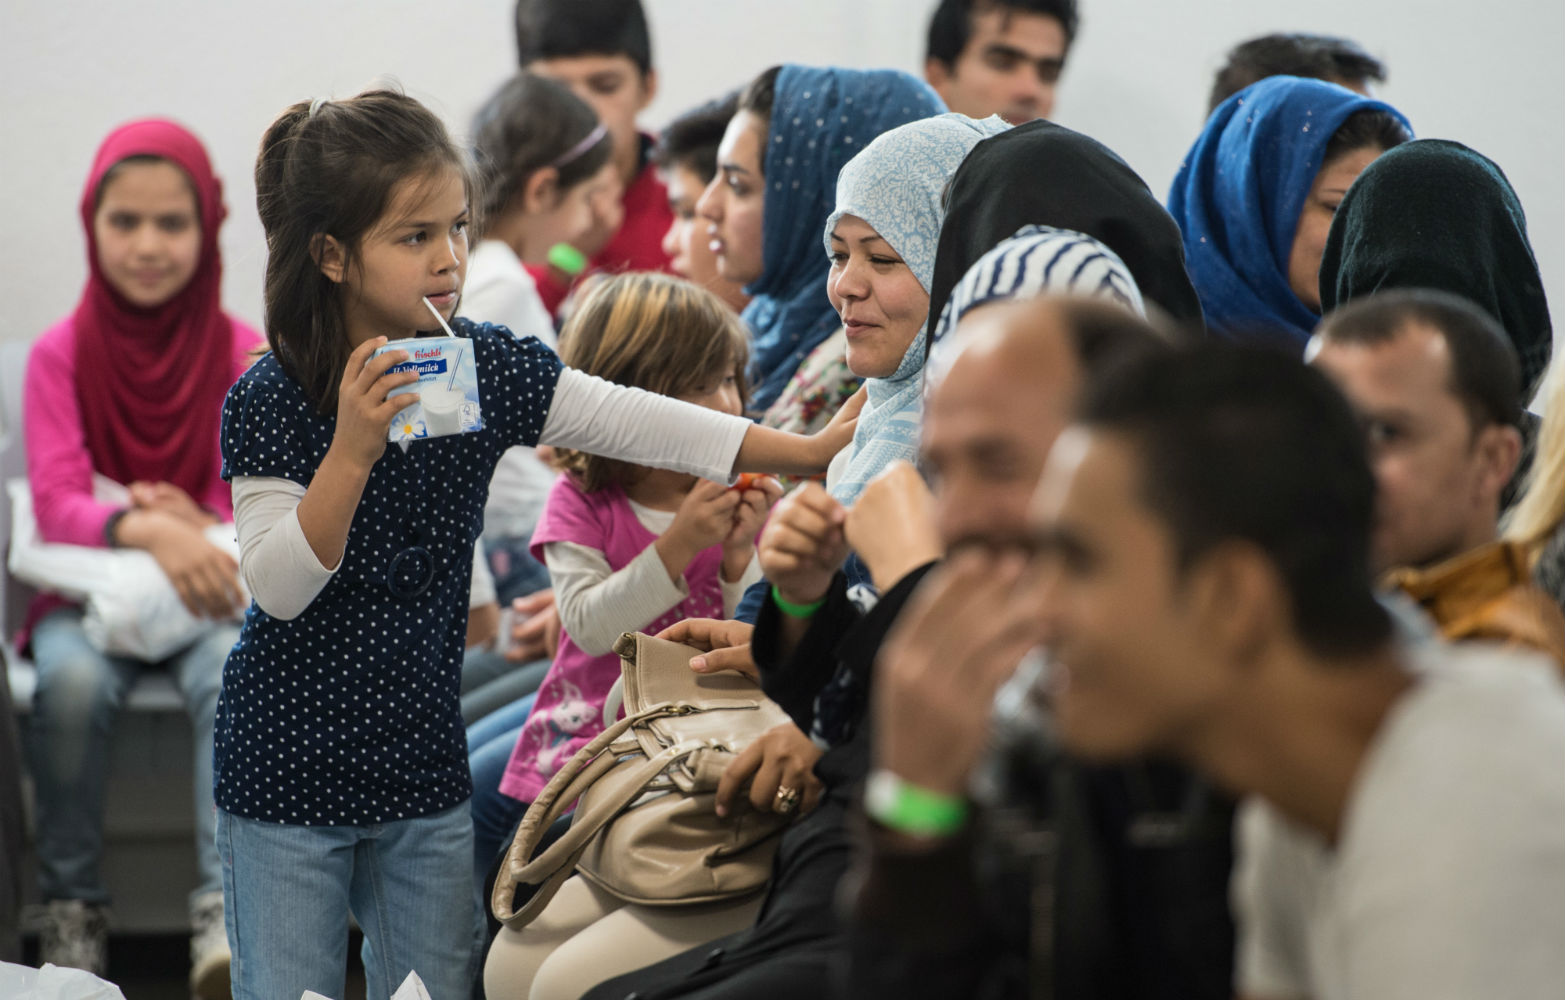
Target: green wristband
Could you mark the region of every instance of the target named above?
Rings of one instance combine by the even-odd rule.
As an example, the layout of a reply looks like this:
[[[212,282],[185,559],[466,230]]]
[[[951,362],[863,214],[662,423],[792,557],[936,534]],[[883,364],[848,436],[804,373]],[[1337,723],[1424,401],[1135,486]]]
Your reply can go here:
[[[589,262],[586,256],[577,248],[567,243],[555,243],[547,253],[547,259],[550,264],[572,277],[578,276],[586,270]]]
[[[878,768],[867,780],[865,792],[865,809],[869,816],[887,828],[910,836],[927,838],[948,836],[960,830],[967,821],[969,806],[964,798],[936,792],[906,781],[890,771]]]
[[[785,600],[774,583],[771,588],[771,596],[773,601],[780,610],[787,615],[794,618],[805,619],[812,617],[826,602],[826,597],[805,605],[794,604]]]

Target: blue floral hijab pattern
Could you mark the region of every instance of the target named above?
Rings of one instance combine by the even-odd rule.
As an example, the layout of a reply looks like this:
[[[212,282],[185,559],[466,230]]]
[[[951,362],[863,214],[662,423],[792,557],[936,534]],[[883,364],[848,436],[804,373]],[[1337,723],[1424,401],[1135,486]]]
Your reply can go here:
[[[882,133],[897,126],[945,112],[944,104],[928,85],[903,71],[861,70],[784,65],[778,76],[763,165],[766,187],[763,215],[763,273],[745,289],[753,298],[742,315],[752,333],[751,409],[762,412],[775,400],[806,356],[839,327],[840,321],[826,295],[826,260],[819,250],[821,229],[834,206],[837,175],[846,162]]]
[[[1332,136],[1351,114],[1367,110],[1387,110],[1406,124],[1406,119],[1391,106],[1327,82],[1288,76],[1263,79],[1232,96],[1213,112],[1173,182],[1167,207],[1183,233],[1187,269],[1200,297],[1209,330],[1221,338],[1238,339],[1260,334],[1287,334],[1301,350],[1321,317],[1295,295],[1288,281],[1288,264],[1300,214]]]
[[[866,222],[901,256],[927,293],[931,287],[942,219],[945,186],[970,151],[981,141],[1010,128],[998,115],[979,121],[954,113],[906,124],[883,134],[843,167],[836,185],[836,206],[821,235],[829,254],[831,233],[839,219],[849,214]],[[847,468],[832,485],[832,495],[843,504],[851,504],[871,479],[896,460],[916,461],[919,446],[923,372],[929,323],[927,319],[891,376],[866,380],[868,399],[858,422]]]

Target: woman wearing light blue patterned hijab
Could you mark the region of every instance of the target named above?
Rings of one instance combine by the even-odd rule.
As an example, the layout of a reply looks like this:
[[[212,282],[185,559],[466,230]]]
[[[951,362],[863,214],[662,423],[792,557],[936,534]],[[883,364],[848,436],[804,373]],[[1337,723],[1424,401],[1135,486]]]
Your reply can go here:
[[[981,121],[958,114],[947,114],[907,124],[882,134],[844,166],[838,178],[836,209],[828,219],[822,238],[832,263],[826,289],[848,332],[848,366],[867,381],[868,397],[847,458],[834,462],[828,488],[839,502],[851,506],[869,480],[897,459],[917,459],[930,287],[943,214],[942,197],[947,182],[974,145],[1009,128],[997,115]]]

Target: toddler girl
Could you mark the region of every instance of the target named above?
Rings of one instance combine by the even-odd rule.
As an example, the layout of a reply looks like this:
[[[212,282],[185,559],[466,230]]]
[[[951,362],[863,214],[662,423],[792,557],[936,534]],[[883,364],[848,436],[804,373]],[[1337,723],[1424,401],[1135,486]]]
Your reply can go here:
[[[728,617],[748,584],[760,576],[752,556],[754,536],[781,487],[767,478],[742,492],[676,472],[638,467],[577,452],[562,452],[559,459],[568,471],[554,485],[532,541],[533,553],[549,565],[562,618],[561,645],[534,704],[526,699],[484,720],[485,729],[504,717],[508,723],[472,756],[476,860],[480,875],[507,841],[523,811],[564,762],[601,731],[604,700],[621,671],[612,644],[625,631],[657,632],[686,617]],[[597,287],[564,330],[561,360],[584,372],[735,415],[743,413],[747,337],[736,316],[706,290],[671,277],[647,273],[618,276]]]

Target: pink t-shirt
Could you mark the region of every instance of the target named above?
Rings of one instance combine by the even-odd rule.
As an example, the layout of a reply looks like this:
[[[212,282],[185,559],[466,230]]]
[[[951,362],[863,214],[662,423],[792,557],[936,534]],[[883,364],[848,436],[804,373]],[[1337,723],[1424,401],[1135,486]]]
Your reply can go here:
[[[500,784],[502,793],[530,804],[564,762],[603,731],[602,713],[609,691],[622,672],[617,654],[593,656],[583,652],[563,630],[556,656],[538,692],[533,711],[527,719]],[[532,539],[532,553],[542,561],[545,544],[566,541],[601,551],[613,572],[623,569],[659,537],[639,521],[622,487],[611,486],[585,494],[568,475],[561,475],[551,490]],[[689,595],[653,622],[626,621],[615,626],[616,630],[656,633],[686,618],[724,617],[721,578],[722,546],[712,546],[698,555],[683,574]]]

